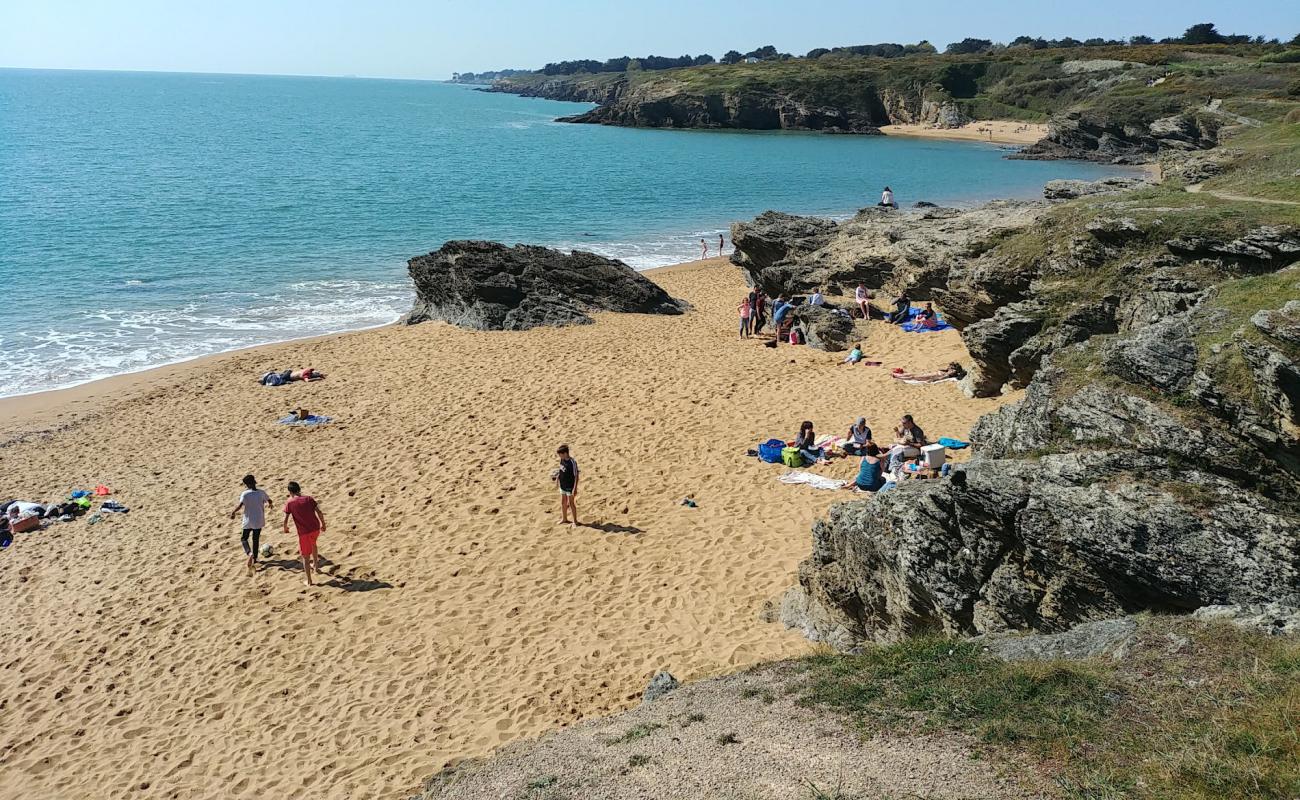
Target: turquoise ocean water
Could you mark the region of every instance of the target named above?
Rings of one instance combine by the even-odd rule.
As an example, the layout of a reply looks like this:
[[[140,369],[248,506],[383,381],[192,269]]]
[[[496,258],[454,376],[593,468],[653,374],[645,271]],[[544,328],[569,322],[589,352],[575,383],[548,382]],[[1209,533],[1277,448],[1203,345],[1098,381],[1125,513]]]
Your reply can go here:
[[[997,197],[1033,197],[1050,178],[1099,178],[1108,169],[1077,163],[1006,161],[1004,150],[985,144],[807,134],[632,130],[551,122],[585,106],[491,94],[434,82],[180,74],[0,70],[0,354],[0,397],[52,388],[243,346],[388,323],[410,306],[405,260],[456,238],[484,238],[593,250],[643,268],[697,258],[700,240],[768,208],[838,217],[874,201],[887,182],[905,206],[917,200],[959,204]]]

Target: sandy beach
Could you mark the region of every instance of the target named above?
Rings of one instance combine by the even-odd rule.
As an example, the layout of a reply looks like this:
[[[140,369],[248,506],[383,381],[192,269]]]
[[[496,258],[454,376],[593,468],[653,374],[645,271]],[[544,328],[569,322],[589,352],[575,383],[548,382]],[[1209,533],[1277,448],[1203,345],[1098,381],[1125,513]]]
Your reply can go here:
[[[968,401],[953,384],[910,387],[888,378],[892,366],[929,370],[966,357],[956,331],[909,335],[878,321],[862,325],[864,350],[884,367],[837,367],[843,356],[788,345],[772,350],[736,337],[735,306],[744,290],[739,270],[719,259],[651,272],[652,278],[696,308],[682,318],[600,314],[592,326],[480,334],[437,324],[385,328],[250,349],[57,392],[0,401],[0,495],[43,501],[104,482],[131,513],[54,525],[0,554],[0,798],[400,798],[450,760],[485,754],[503,743],[632,705],[656,668],[688,681],[810,651],[802,637],[757,619],[762,604],[791,586],[814,519],[846,494],[780,484],[781,468],[746,457],[745,450],[770,437],[790,438],[805,418],[825,433],[841,433],[861,414],[884,439],[901,413],[912,413],[931,437],[965,437],[975,419],[1014,397]],[[228,519],[246,472],[253,472],[280,507],[288,479],[319,500],[329,523],[319,547],[329,567],[325,586],[303,587],[293,537],[280,534],[278,509],[263,536],[276,552],[253,577],[245,573],[237,523]],[[569,443],[584,475],[578,505],[587,527],[560,526],[557,494],[548,478],[560,442]],[[255,380],[268,369],[306,366],[327,372],[324,382],[263,388]],[[335,418],[329,426],[304,430],[275,423],[296,404]],[[855,474],[856,459],[817,469],[841,479]]]
[[[1049,126],[1044,124],[1010,121],[979,121],[968,123],[958,128],[941,128],[928,125],[912,124],[894,124],[883,126],[879,129],[887,135],[893,135],[952,140],[981,141],[1003,144],[1028,145],[1035,143],[1047,135]]]

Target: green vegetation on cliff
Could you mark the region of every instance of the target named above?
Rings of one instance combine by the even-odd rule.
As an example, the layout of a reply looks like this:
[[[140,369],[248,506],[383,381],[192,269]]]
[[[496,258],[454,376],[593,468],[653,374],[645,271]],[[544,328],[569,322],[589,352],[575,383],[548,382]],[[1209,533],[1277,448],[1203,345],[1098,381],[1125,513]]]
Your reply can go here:
[[[886,647],[869,647],[862,655],[820,655],[807,660],[802,702],[852,715],[866,732],[963,729],[991,747],[1024,752],[1054,766],[1064,796],[1081,800],[1207,800],[1230,797],[1290,800],[1300,794],[1300,744],[1295,716],[1300,708],[1300,641],[1272,638],[1232,627],[1151,617],[1140,622],[1135,640],[1122,658],[1095,658],[1082,661],[1006,662],[983,653],[980,644],[922,637]]]

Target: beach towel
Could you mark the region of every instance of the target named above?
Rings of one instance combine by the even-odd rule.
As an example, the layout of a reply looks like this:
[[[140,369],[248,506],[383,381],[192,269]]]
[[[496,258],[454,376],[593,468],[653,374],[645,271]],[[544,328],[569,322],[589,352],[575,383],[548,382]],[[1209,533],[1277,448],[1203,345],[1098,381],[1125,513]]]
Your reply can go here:
[[[938,440],[938,444],[950,449],[963,449],[969,447],[970,443],[948,437],[942,437]]]
[[[915,321],[916,316],[923,310],[914,307],[909,310],[909,321],[902,323],[901,328],[907,332],[930,332],[950,329],[953,327],[944,321],[942,315],[936,314],[934,326],[927,326]]]
[[[946,378],[938,380],[916,380],[910,379],[904,380],[901,382],[912,385],[926,385],[945,382],[956,382],[958,379],[954,377],[952,378]]]
[[[298,420],[294,414],[291,414],[279,420],[279,424],[299,426],[313,426],[327,424],[332,421],[332,417],[313,414],[304,419]]]
[[[818,449],[828,450],[840,444],[846,440],[843,436],[833,435],[825,435],[818,438],[815,444]]]
[[[831,490],[842,489],[848,482],[829,478],[804,471],[788,471],[777,477],[780,482],[789,485],[806,484],[816,489]]]

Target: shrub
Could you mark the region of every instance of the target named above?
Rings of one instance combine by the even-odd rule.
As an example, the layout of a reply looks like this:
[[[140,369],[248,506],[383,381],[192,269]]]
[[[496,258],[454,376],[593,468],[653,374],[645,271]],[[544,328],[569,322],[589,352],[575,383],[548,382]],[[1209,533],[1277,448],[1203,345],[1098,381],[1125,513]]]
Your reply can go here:
[[[1291,49],[1263,56],[1260,61],[1268,63],[1300,63],[1300,49]]]

